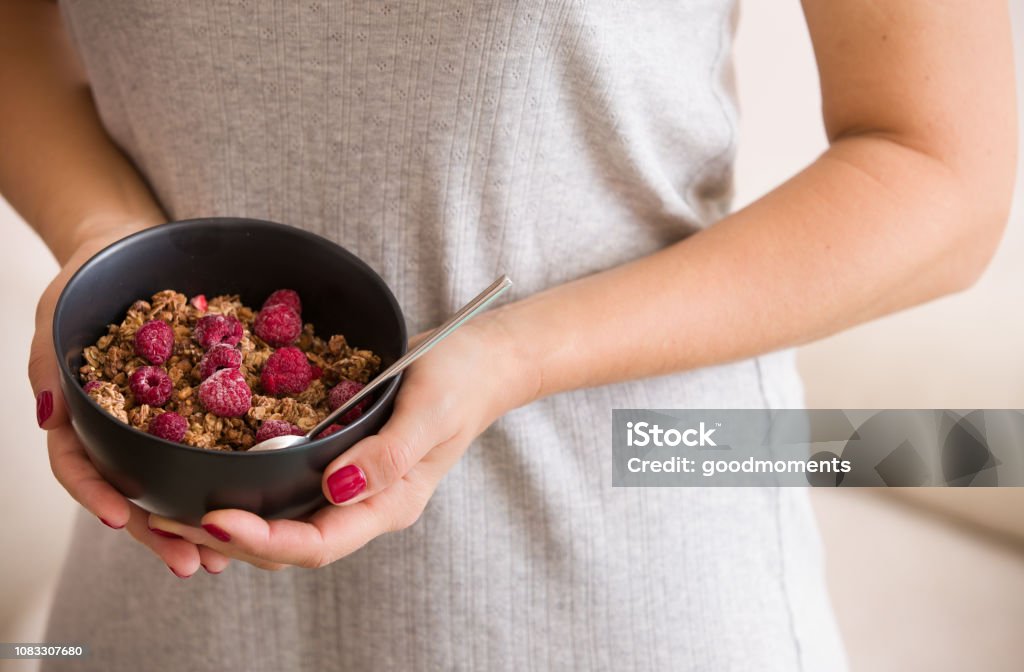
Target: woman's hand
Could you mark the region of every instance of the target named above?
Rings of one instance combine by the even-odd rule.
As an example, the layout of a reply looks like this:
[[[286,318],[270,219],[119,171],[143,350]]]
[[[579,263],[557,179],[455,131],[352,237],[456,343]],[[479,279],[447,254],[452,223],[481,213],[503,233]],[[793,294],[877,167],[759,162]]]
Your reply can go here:
[[[501,415],[532,400],[539,386],[533,367],[523,358],[494,313],[485,314],[474,319],[423,356],[408,369],[395,403],[393,415],[378,434],[362,440],[331,463],[324,472],[323,489],[326,500],[335,504],[321,509],[305,521],[264,519],[251,513],[235,509],[214,511],[203,517],[201,529],[153,515],[149,520],[150,527],[179,535],[191,542],[267,569],[278,569],[290,565],[312,568],[324,566],[355,551],[379,535],[409,527],[416,522],[443,477],[461,457],[471,442]]]
[[[60,375],[52,339],[52,318],[57,299],[72,274],[94,254],[107,245],[157,222],[125,222],[104,220],[79,227],[82,235],[68,260],[42,295],[37,306],[35,332],[31,346],[28,368],[29,378],[36,398],[37,420],[41,428],[47,430],[48,451],[52,470],[57,479],[73,498],[107,525],[115,529],[126,528],[130,534],[164,560],[172,571],[179,576],[189,576],[196,571],[201,563],[211,572],[220,572],[228,563],[227,558],[217,552],[183,540],[166,537],[149,530],[147,526],[148,513],[130,502],[100,476],[87,455],[71,424],[60,388]]]

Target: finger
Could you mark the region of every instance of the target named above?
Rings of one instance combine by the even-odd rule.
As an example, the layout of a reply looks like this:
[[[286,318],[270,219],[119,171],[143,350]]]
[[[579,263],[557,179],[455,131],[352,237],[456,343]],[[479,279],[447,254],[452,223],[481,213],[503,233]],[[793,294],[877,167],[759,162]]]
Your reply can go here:
[[[292,565],[304,567],[319,567],[323,544],[317,529],[310,524],[291,520],[266,520],[252,513],[236,509],[227,509],[208,513],[203,519],[204,529],[214,528],[222,539],[220,543],[231,547],[233,551],[243,556],[276,565]]]
[[[230,559],[236,559],[270,571],[281,570],[285,566],[246,553],[235,545],[230,543],[230,536],[222,530],[213,525],[205,524],[201,527],[192,526],[154,514],[149,515],[149,527],[162,533],[181,537],[201,547],[205,547],[221,554]]]
[[[197,545],[201,548],[207,548],[224,556],[229,559],[235,559],[254,564],[265,570],[280,570],[282,566],[274,566],[274,563],[264,561],[260,558],[246,554],[240,549],[227,543],[230,539],[221,531],[211,526],[197,527],[154,513],[150,513],[150,529],[155,531],[159,534],[179,537]]]
[[[200,564],[207,573],[214,574],[219,574],[230,565],[230,558],[219,552],[206,546],[199,546]]]
[[[62,425],[48,432],[47,439],[51,470],[58,481],[77,502],[108,525],[115,528],[122,528],[128,522],[130,513],[130,502],[99,474],[85,452],[83,446],[70,425]]]
[[[435,446],[452,438],[456,431],[454,405],[450,395],[432,385],[419,383],[414,377],[410,377],[401,390],[392,416],[377,434],[361,441],[330,463],[325,470],[322,486],[325,495],[331,503],[350,505],[377,494],[404,477],[415,464]]]
[[[130,504],[131,513],[127,526],[129,533],[138,541],[150,549],[167,564],[168,568],[179,578],[187,578],[191,576],[200,568],[200,555],[198,547],[193,543],[185,539],[159,534],[150,529],[148,525],[149,513],[134,504]]]
[[[315,563],[301,566],[324,566],[354,552],[382,534],[409,528],[417,522],[441,480],[461,455],[468,441],[462,437],[456,437],[432,449],[425,458],[413,466],[404,477],[384,490],[353,505],[344,507],[325,507],[311,517],[310,524],[318,530],[321,544]],[[272,525],[269,534],[272,538],[275,532]]]
[[[429,462],[419,462],[404,477],[383,491],[351,506],[341,507],[325,507],[312,516],[311,523],[318,528],[325,545],[324,562],[332,562],[357,550],[373,539],[385,533],[406,529],[416,523],[446,470],[431,467]]]
[[[253,514],[239,510],[222,510],[209,513],[204,518],[204,524],[214,524],[230,536],[230,544],[248,556],[260,558],[264,561],[307,568],[321,567],[354,551],[388,530],[371,507],[363,505],[341,508],[327,507],[316,514],[307,523],[291,520],[265,520]],[[326,538],[327,534],[331,535],[329,544]]]
[[[199,545],[204,544],[211,540],[210,536],[201,528],[184,524],[173,519],[163,517],[149,512],[147,522],[149,529],[165,536],[171,536],[184,538],[193,543]]]
[[[36,328],[31,345],[28,363],[28,375],[36,402],[36,418],[40,428],[51,429],[67,424],[68,418],[63,396],[60,390],[60,375],[51,335],[52,304],[45,300],[40,303],[37,316]]]

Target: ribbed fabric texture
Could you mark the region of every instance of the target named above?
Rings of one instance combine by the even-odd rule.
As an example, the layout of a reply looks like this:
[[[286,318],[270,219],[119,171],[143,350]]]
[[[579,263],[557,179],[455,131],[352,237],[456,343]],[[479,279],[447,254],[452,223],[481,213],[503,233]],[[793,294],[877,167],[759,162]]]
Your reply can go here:
[[[61,3],[109,133],[141,170],[171,217],[242,215],[276,220],[317,232],[349,248],[380,272],[394,290],[414,331],[429,327],[504,271],[516,281],[519,296],[636,259],[712,223],[728,211],[736,111],[728,84],[733,3],[721,0],[686,2],[393,0],[386,2],[81,0]],[[720,367],[560,395],[515,411],[489,429],[445,479],[417,525],[390,535],[323,570],[268,573],[237,563],[222,575],[177,580],[147,550],[82,514],[56,600],[47,639],[86,642],[94,654],[68,669],[127,670],[147,669],[344,670],[843,670],[844,664],[824,590],[816,531],[803,492],[766,489],[611,489],[610,410],[617,407],[781,407],[803,403],[790,352]]]

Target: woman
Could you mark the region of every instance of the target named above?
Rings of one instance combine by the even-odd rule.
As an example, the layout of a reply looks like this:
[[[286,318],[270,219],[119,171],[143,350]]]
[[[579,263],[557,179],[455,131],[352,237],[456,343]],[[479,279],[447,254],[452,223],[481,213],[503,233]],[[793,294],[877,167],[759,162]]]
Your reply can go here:
[[[55,475],[83,507],[46,638],[86,643],[93,653],[73,669],[595,669],[836,670],[845,667],[823,588],[816,536],[803,492],[769,489],[611,489],[608,422],[613,407],[790,407],[802,404],[800,385],[786,348],[971,285],[991,257],[1006,218],[1012,182],[1015,121],[1007,12],[1004,2],[804,0],[820,71],[830,149],[801,173],[743,211],[728,214],[736,113],[727,81],[733,6],[728,0],[695,3],[545,2],[239,3],[68,1],[60,6],[28,0],[1,9],[0,188],[64,265],[40,301],[30,376]],[[338,458],[324,473],[325,507],[307,521],[266,521],[242,511],[211,511],[198,529],[146,514],[98,478],[68,423],[49,336],[53,302],[73,270],[99,248],[139,228],[200,215],[241,215],[282,221],[334,239],[370,263],[394,289],[414,330],[427,329],[503,270],[518,282],[517,299],[480,317],[414,365],[385,428]],[[264,572],[291,565],[317,571]]]

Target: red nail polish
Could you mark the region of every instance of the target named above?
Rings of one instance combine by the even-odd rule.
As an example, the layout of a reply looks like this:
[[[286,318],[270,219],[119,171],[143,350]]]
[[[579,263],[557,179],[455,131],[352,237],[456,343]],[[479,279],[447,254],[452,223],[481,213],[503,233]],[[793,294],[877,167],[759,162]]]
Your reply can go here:
[[[149,527],[150,531],[159,536],[170,539],[179,539],[183,538],[180,535],[163,530]]]
[[[48,390],[43,390],[37,395],[36,404],[37,423],[41,428],[46,420],[51,416],[53,409],[53,398],[52,393]]]
[[[209,574],[216,575],[222,573],[219,571],[212,571],[207,567],[203,564],[201,564],[202,568]]]
[[[360,494],[366,488],[366,478],[361,469],[355,465],[348,465],[332,473],[327,480],[328,489],[333,503],[343,503]]]
[[[118,526],[116,526],[111,523],[105,519],[101,517],[98,519],[105,525],[113,529],[121,529],[125,526],[124,525]]]
[[[230,542],[231,538],[227,532],[213,524],[203,524],[202,527],[212,536],[218,540],[225,543]]]
[[[190,575],[179,574],[174,568],[169,565],[167,565],[168,569],[177,577],[183,579],[191,578],[190,577]]]

